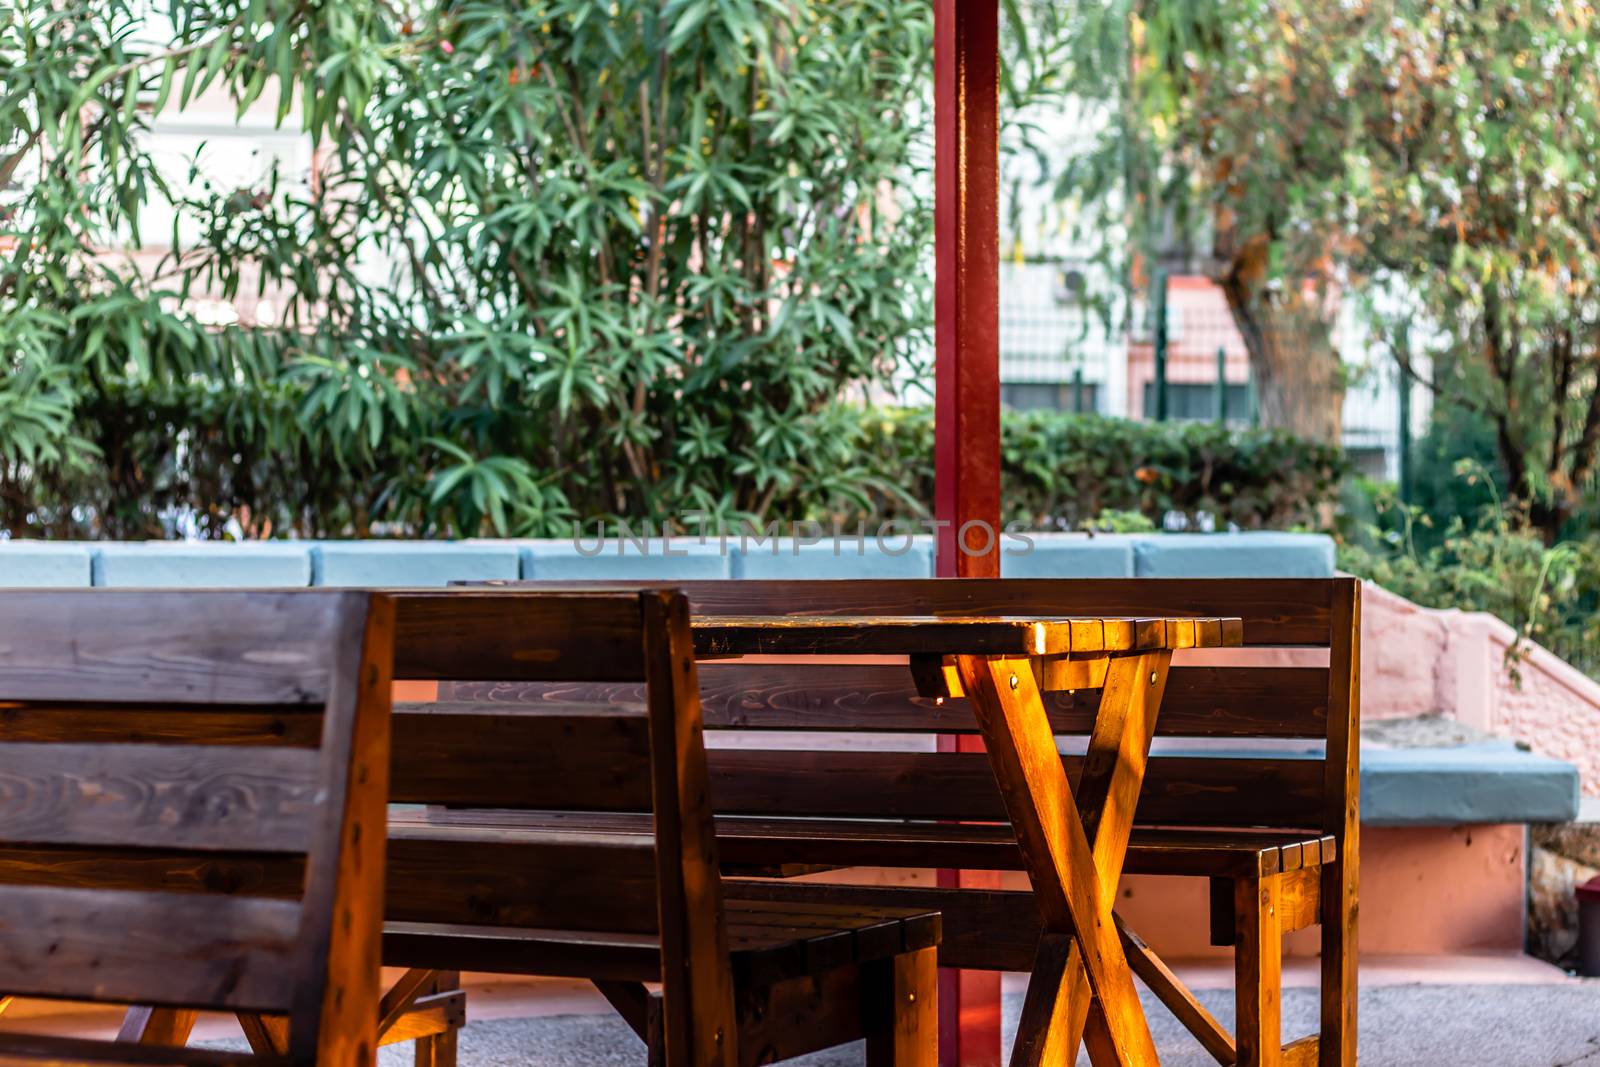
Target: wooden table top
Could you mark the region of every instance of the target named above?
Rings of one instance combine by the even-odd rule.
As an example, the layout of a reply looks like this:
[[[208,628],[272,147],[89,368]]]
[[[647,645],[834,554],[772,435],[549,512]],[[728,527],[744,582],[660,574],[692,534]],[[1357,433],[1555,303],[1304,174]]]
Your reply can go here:
[[[1049,656],[1241,645],[1242,620],[1228,617],[1183,618],[986,616],[696,616],[692,621],[697,654],[704,656],[766,655],[1000,655]]]

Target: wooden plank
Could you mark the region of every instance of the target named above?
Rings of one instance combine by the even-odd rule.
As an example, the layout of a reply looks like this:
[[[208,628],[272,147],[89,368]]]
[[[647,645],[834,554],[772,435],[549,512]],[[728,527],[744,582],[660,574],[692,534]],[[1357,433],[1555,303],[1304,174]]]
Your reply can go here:
[[[314,705],[289,705],[261,708],[204,705],[182,706],[130,704],[73,705],[57,703],[25,703],[0,701],[0,742],[82,742],[139,744],[218,743],[241,745],[313,747],[320,742],[322,708]]]
[[[93,589],[0,593],[0,699],[11,701],[119,701],[135,695],[140,701],[213,704],[319,704],[329,686],[329,653],[342,605],[359,600],[365,594],[330,591],[208,593]]]
[[[746,616],[701,615],[693,623],[696,653],[703,656],[752,655],[904,655],[949,653],[1034,656],[1100,652],[1110,648],[1161,647],[1165,632],[1157,620],[1128,620],[1125,628],[1083,625],[1086,620],[993,617],[942,618],[913,615],[869,616],[791,616]]]
[[[843,818],[775,818],[727,816],[716,819],[718,847],[725,873],[735,868],[887,866],[919,868],[934,865],[996,871],[1024,869],[1009,824],[929,822]],[[1255,876],[1278,872],[1279,846],[1301,837],[1285,831],[1240,831],[1163,828],[1137,828],[1124,867],[1130,873],[1201,876]],[[500,836],[494,839],[511,846],[520,832],[629,834],[648,839],[652,829],[648,814],[472,811],[398,815],[392,831],[425,834],[428,826],[452,826]]]
[[[698,685],[687,601],[681,594],[665,591],[642,597],[643,634],[640,648],[649,694],[652,806],[656,831],[657,883],[663,993],[661,1028],[665,1062],[735,1067],[739,1055],[728,933],[723,921],[722,887],[712,820]]]
[[[533,835],[492,829],[396,827],[391,831],[388,847],[388,888],[385,916],[392,921],[507,927],[531,927],[611,930],[654,934],[657,930],[654,841],[649,836],[562,834]]]
[[[870,1067],[934,1067],[938,1062],[938,1018],[936,949],[927,948],[894,956],[889,962],[890,980],[886,982],[889,1003],[886,1021],[868,1029],[866,1063]]]
[[[204,849],[236,849],[247,840],[255,851],[302,852],[309,846],[310,820],[321,800],[317,752],[305,749],[189,745],[181,746],[10,743],[0,745],[0,835],[12,842]]]
[[[320,756],[322,793],[315,814],[303,904],[307,920],[295,947],[296,981],[289,1038],[290,1057],[301,1062],[375,1064],[381,963],[393,654],[395,642],[395,605],[389,598],[374,595],[366,600],[364,614],[347,613],[337,633]]]
[[[1281,1057],[1282,1067],[1316,1067],[1320,1059],[1320,1040],[1318,1035],[1308,1035],[1291,1042],[1283,1047]]]
[[[1112,890],[1100,885],[1093,872],[1097,869],[1054,740],[1041,713],[1030,665],[1024,660],[963,658],[960,664],[963,687],[973,701],[1016,834],[1026,860],[1045,927],[1052,932],[1072,931],[1094,993],[1104,1007],[1110,1042],[1120,1063],[1157,1063],[1156,1053],[1112,922]],[[1052,1025],[1042,1046],[1042,1063],[1067,1062],[1077,1048],[1062,1048],[1057,1042],[1061,1029]]]
[[[602,709],[517,715],[485,710],[481,704],[471,713],[401,711],[393,717],[391,800],[395,802],[482,807],[638,811],[650,810],[649,722],[643,714]]]
[[[1046,931],[1039,940],[1032,964],[1028,968],[1030,975],[1018,1021],[1011,1062],[1016,1067],[1077,1061],[1076,1042],[1069,1046],[1062,1034],[1070,1024],[1065,1012],[1069,1005],[1060,994],[1069,962],[1076,959],[1072,936],[1060,932]]]
[[[978,727],[966,699],[923,697],[899,665],[713,662],[700,664],[702,702],[707,728],[798,730],[975,733]],[[1256,668],[1174,667],[1157,727],[1158,736],[1321,738],[1327,733],[1328,671],[1324,668]],[[453,684],[449,710],[470,710],[473,703],[540,706],[643,704],[644,690],[641,684],[468,682]],[[1100,699],[1098,690],[1045,693],[1043,702],[1056,734],[1089,733]]]
[[[120,1043],[141,1045],[185,1046],[198,1020],[198,1012],[192,1009],[137,1006],[128,1009],[115,1039]]]
[[[1007,815],[987,757],[977,753],[856,752],[712,749],[709,753],[713,805],[718,812],[733,814],[815,815],[1001,821]],[[1318,825],[1322,812],[1322,762],[1307,759],[1151,757],[1137,812],[1138,821],[1150,824],[1304,827]],[[1082,757],[1060,758],[1070,777],[1079,775]]]
[[[592,983],[618,1014],[629,1026],[641,1040],[649,1041],[650,1000],[652,995],[644,983],[599,980]]]
[[[128,1067],[280,1067],[288,1062],[280,1059],[262,1059],[249,1052],[156,1046],[114,1045],[101,1041],[20,1033],[0,1033],[0,1063],[8,1067],[77,1067],[100,1064]]]
[[[1279,876],[1279,903],[1278,918],[1281,931],[1286,934],[1321,922],[1320,896],[1321,874],[1319,867],[1306,867]]]
[[[408,970],[381,995],[378,1008],[377,1034],[380,1040],[410,1008],[417,996],[431,986],[437,975],[436,970],[413,968]]]
[[[1170,616],[1241,617],[1243,645],[1328,645],[1330,632],[1329,588],[1337,579],[1031,579],[1027,581],[978,579],[844,579],[836,580],[718,580],[642,583],[647,586],[679,588],[689,597],[694,615],[874,615],[915,613],[993,616],[1022,615],[1164,617]],[[612,587],[603,582],[506,582],[511,588],[570,589]]]
[[[287,1011],[294,982],[290,964],[299,928],[302,907],[296,903],[269,899],[218,897],[197,908],[191,895],[0,885],[0,961],[8,993],[180,1006],[206,1005],[248,1010]]]
[[[1233,1067],[1237,1055],[1234,1039],[1142,939],[1124,925],[1119,916],[1117,926],[1128,961],[1134,972],[1222,1067]]]
[[[1361,586],[1358,579],[1339,579],[1331,588],[1331,629],[1333,638],[1330,653],[1329,695],[1330,723],[1327,743],[1324,830],[1336,838],[1337,858],[1323,866],[1321,896],[1325,915],[1322,926],[1320,1003],[1322,1020],[1320,1056],[1322,1067],[1354,1067],[1357,1061],[1357,1044],[1360,787],[1359,783]]]
[[[213,893],[297,899],[304,889],[304,859],[299,855],[275,853],[210,852],[201,854],[152,849],[130,849],[99,846],[80,848],[61,846],[34,847],[0,846],[0,884],[9,884],[197,893]]]
[[[1235,954],[1236,986],[1236,1037],[1238,1062],[1253,1067],[1281,1067],[1281,935],[1277,921],[1279,877],[1264,879],[1240,879],[1235,882],[1235,910],[1238,926]]]
[[[730,896],[743,900],[756,896],[788,907],[812,900],[853,908],[887,907],[935,911],[941,915],[940,963],[944,967],[1026,971],[1032,964],[1042,930],[1038,909],[1030,892],[922,887],[845,885],[809,882],[766,882],[735,880],[728,883]]]
[[[1155,727],[1170,668],[1171,653],[1165,650],[1117,660],[1108,674],[1105,692],[1074,795],[1094,859],[1095,873],[1103,892],[1114,894],[1121,877]],[[1065,1050],[1074,1055],[1090,1018],[1091,988],[1078,941],[1070,944],[1065,966],[1056,986],[1057,1016],[1051,1029],[1059,1029]],[[1113,1031],[1112,1008],[1104,1005],[1107,1036]]]
[[[644,674],[639,638],[639,594],[613,591],[609,593],[514,594],[504,591],[485,593],[463,589],[391,593],[397,605],[396,678],[405,679],[471,680],[492,679],[529,680],[550,679],[639,680]]]
[[[466,1024],[466,992],[457,989],[420,996],[389,1030],[383,1032],[379,1040],[383,1046],[447,1035],[451,1037]]]
[[[289,1030],[289,1020],[287,1016],[250,1012],[239,1012],[236,1017],[252,1052],[264,1055],[282,1055],[288,1052]]]
[[[798,977],[770,985],[742,990],[737,1004],[739,1035],[738,1064],[742,1067],[760,1067],[862,1038],[866,1027],[864,1012],[867,993],[861,968],[849,965],[815,976]]]
[[[584,978],[590,980],[657,981],[661,971],[659,938],[654,934],[557,930],[531,928],[495,929],[478,925],[390,922],[385,924],[384,966],[450,968],[506,974]]]

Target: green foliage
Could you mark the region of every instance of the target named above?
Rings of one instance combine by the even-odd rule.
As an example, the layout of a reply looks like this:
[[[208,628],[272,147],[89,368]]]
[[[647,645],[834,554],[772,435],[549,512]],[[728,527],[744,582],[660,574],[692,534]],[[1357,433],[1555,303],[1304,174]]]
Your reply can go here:
[[[20,536],[170,536],[178,525],[202,536],[551,533],[598,514],[657,520],[693,507],[725,518],[860,507],[874,487],[847,447],[839,395],[878,381],[928,347],[929,277],[922,260],[931,218],[916,177],[931,41],[930,9],[914,0],[616,0],[441,0],[407,11],[372,1],[313,5],[295,0],[168,0],[151,13],[127,0],[20,0],[0,13],[0,527]],[[159,115],[209,90],[245,109],[263,98],[318,138],[316,181],[276,174],[242,190],[179,182],[154,166],[145,136]],[[142,242],[141,215],[169,201],[192,232],[153,272],[122,252]],[[211,329],[195,319],[198,300],[266,294],[282,317]]]
[[[1579,509],[1600,465],[1600,100],[1600,17],[1591,6],[1520,0],[1485,4],[1454,0],[1385,0],[1355,4],[1327,0],[1082,0],[1073,6],[1072,80],[1117,115],[1063,184],[1108,211],[1128,214],[1136,252],[1192,243],[1225,291],[1248,344],[1265,406],[1281,391],[1278,331],[1332,312],[1329,292],[1359,293],[1393,353],[1450,404],[1487,420],[1518,513],[1552,543]]]
[[[1600,677],[1600,540],[1566,541],[1550,547],[1500,500],[1488,471],[1469,459],[1457,465],[1458,480],[1490,496],[1490,503],[1472,521],[1456,515],[1425,548],[1420,535],[1432,523],[1420,508],[1403,506],[1390,495],[1381,500],[1385,523],[1365,529],[1339,546],[1339,567],[1425,606],[1490,612],[1514,627],[1523,639],[1536,641],[1579,668]]]
[[[1457,519],[1469,525],[1507,495],[1506,477],[1498,459],[1493,425],[1484,417],[1455,405],[1436,405],[1427,431],[1413,446],[1412,504],[1431,520],[1429,528],[1413,530],[1413,541],[1422,547],[1433,547]],[[1476,473],[1470,479],[1459,474],[1463,461],[1468,461]]]
[[[1199,529],[1207,525],[1251,529],[1319,525],[1332,506],[1348,466],[1340,449],[1294,438],[1280,431],[1222,428],[1210,423],[1144,422],[1058,412],[1006,412],[1002,422],[1002,518],[1041,530],[1069,530],[1090,527],[1133,531],[1137,514],[1154,526]],[[869,411],[854,447],[867,457],[880,482],[904,487],[898,499],[875,495],[871,516],[888,517],[922,514],[902,501],[932,501],[933,419],[928,410]]]
[[[1346,196],[1359,210],[1353,259],[1364,273],[1404,297],[1377,305],[1402,360],[1428,359],[1431,382],[1447,401],[1469,408],[1492,426],[1511,496],[1549,544],[1579,508],[1600,456],[1600,158],[1600,19],[1593,10],[1519,0],[1487,9],[1463,3],[1444,5],[1418,2],[1396,4],[1397,26],[1383,35],[1393,69],[1385,103],[1369,105],[1370,138],[1347,158]]]

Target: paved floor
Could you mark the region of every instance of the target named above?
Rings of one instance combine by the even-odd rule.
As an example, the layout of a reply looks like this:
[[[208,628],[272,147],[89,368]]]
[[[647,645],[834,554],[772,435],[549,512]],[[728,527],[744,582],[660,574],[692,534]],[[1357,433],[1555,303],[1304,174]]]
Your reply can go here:
[[[1443,1064],[1470,1067],[1600,1067],[1600,981],[1567,984],[1381,986],[1362,992],[1360,1061],[1364,1067],[1419,1067]],[[558,1015],[519,1019],[494,1019],[471,1023],[462,1034],[460,1067],[641,1067],[644,1047],[625,1026],[610,1017],[589,1015]],[[1152,1007],[1149,1014],[1164,1067],[1201,1067],[1215,1063],[1162,1008]],[[1315,991],[1295,988],[1284,993],[1285,1034],[1310,1032],[1317,1012]],[[854,1046],[796,1061],[812,1067],[844,1067],[862,1064],[862,1048]],[[1231,1024],[1231,997],[1222,990],[1205,990],[1198,994],[1225,1024]],[[384,1067],[410,1063],[398,1048],[385,1057]],[[1013,1020],[1021,1000],[1013,994],[1006,999]]]
[[[1600,980],[1574,980],[1549,966],[1523,956],[1490,955],[1424,958],[1368,957],[1362,963],[1360,1063],[1365,1067],[1600,1067]],[[643,1067],[643,1047],[586,983],[561,980],[507,980],[468,975],[470,1019],[461,1041],[461,1067]],[[21,1000],[0,1018],[0,1029],[111,1037],[121,1016],[118,1010]],[[1312,1031],[1316,1014],[1316,961],[1291,959],[1285,963],[1284,1034],[1292,1036]],[[1232,1021],[1231,967],[1220,961],[1180,963],[1180,973],[1225,1025]],[[1161,1007],[1151,1004],[1148,1012],[1164,1067],[1209,1067],[1213,1062]],[[237,1039],[237,1024],[225,1017],[203,1018],[196,1041]],[[809,1067],[853,1067],[863,1061],[859,1046],[808,1058]],[[1008,1041],[1025,977],[1007,974]],[[411,1067],[409,1046],[385,1050],[382,1067]]]

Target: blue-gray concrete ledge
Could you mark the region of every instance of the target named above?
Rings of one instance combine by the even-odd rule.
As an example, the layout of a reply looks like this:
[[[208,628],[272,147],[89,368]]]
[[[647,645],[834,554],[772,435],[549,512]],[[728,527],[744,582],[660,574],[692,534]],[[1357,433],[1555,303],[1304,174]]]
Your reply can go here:
[[[1141,535],[1134,538],[1134,576],[1160,578],[1222,578],[1245,577],[1303,578],[1331,577],[1335,572],[1335,547],[1331,538],[1320,534],[1270,532],[1242,532],[1238,533]]]
[[[0,588],[57,588],[86,587],[92,585],[92,554],[89,545],[76,543],[60,543],[20,540],[0,541]]]
[[[255,588],[300,587],[312,584],[312,547],[304,543],[280,542],[216,543],[148,542],[144,543],[107,543],[94,546],[93,585],[105,587],[183,588]]]
[[[614,580],[625,581],[727,579],[731,576],[730,560],[715,542],[700,543],[694,538],[677,538],[665,541],[658,537],[642,540],[531,540],[520,543],[519,555],[523,578],[541,580]]]
[[[1403,748],[1364,743],[1361,749],[1361,823],[1376,827],[1413,827],[1574,821],[1579,815],[1580,782],[1577,767],[1560,760],[1534,754],[1507,740],[1493,739],[1460,746]],[[1322,746],[1266,741],[1210,742],[1198,739],[1157,739],[1155,751],[1164,757],[1259,757],[1320,759]],[[1082,738],[1062,740],[1062,752],[1081,751]]]
[[[455,581],[502,579],[518,579],[521,575],[521,554],[513,542],[348,541],[319,543],[314,546],[312,584],[320,586],[443,586]]]
[[[371,586],[440,586],[452,581],[514,578],[614,580],[752,578],[921,578],[935,573],[932,539],[867,535],[863,540],[725,539],[680,538],[669,542],[534,540],[256,542],[240,543],[67,543],[18,540],[0,541],[0,587],[167,586],[198,587]],[[1015,578],[1170,577],[1330,577],[1335,573],[1332,541],[1318,534],[1249,533],[1211,534],[1028,534],[1026,542],[1007,534],[1002,543],[1002,574]]]
[[[851,539],[810,543],[792,538],[774,538],[760,544],[750,541],[741,545],[730,538],[732,577],[742,579],[834,579],[843,578],[890,579],[931,578],[935,572],[932,540],[925,537],[885,537],[881,544],[870,535],[859,541]]]
[[[1014,578],[1123,578],[1135,575],[1135,551],[1139,538],[1131,535],[1066,533],[1054,534],[1026,534],[1029,544],[1023,545],[1011,538],[1006,541],[1001,561],[1002,577]]]
[[[1578,817],[1580,789],[1578,770],[1570,764],[1519,749],[1513,742],[1496,740],[1449,748],[1362,748],[1361,787],[1362,823],[1377,826],[1411,826],[1572,821]]]

